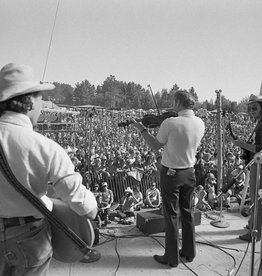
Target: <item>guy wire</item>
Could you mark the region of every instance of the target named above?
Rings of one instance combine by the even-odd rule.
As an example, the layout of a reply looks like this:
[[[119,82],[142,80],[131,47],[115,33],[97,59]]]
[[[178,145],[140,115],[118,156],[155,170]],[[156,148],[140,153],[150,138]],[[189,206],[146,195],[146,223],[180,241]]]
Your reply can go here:
[[[58,11],[60,3],[60,0],[58,0],[56,11],[55,15],[54,22],[52,30],[50,39],[48,48],[46,60],[43,74],[42,79],[43,82],[44,80],[46,71],[49,57],[51,47],[53,36],[54,31],[56,23],[57,15],[58,15]]]

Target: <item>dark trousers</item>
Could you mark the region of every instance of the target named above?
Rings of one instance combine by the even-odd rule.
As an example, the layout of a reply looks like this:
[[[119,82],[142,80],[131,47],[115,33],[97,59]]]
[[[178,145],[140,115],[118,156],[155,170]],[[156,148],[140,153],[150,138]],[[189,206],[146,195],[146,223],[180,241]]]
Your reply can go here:
[[[193,207],[193,194],[196,183],[194,168],[191,168],[179,170],[178,169],[174,175],[167,175],[168,168],[162,166],[160,177],[160,184],[162,197],[163,209],[165,221],[165,258],[167,262],[174,264],[179,264],[179,224],[180,222],[179,217],[181,217],[182,235],[182,247],[181,249],[184,255],[191,258],[195,258],[195,231]]]
[[[251,203],[255,203],[256,195],[256,191],[257,171],[257,165],[256,163],[251,166],[250,171],[249,190],[249,194],[251,201]],[[257,237],[260,238],[261,238],[262,218],[262,205],[261,201],[257,201],[257,207],[256,221],[256,225],[254,228],[254,229],[258,231],[257,233]],[[254,213],[254,208],[252,208],[251,216],[250,216],[249,220],[250,232],[252,228],[253,229]],[[261,189],[262,187],[262,169],[260,172],[260,181],[258,189]]]

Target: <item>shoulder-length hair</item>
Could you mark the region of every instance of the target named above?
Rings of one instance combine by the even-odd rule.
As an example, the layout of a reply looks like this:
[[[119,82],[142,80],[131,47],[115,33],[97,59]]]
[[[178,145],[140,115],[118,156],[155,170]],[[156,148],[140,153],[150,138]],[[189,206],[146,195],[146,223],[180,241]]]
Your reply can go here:
[[[29,111],[32,110],[33,106],[32,97],[36,97],[42,92],[37,92],[39,91],[31,93],[30,93],[17,96],[13,98],[7,100],[3,102],[0,102],[0,117],[6,111],[11,111],[19,113],[25,114]]]

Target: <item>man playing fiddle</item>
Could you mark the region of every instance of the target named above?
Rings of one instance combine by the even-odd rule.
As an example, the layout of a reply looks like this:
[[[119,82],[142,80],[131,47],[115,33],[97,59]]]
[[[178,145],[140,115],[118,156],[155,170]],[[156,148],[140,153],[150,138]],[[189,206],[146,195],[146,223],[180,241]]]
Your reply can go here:
[[[161,164],[162,164],[160,175],[160,183],[165,223],[165,252],[163,256],[154,255],[154,259],[159,263],[175,267],[179,264],[179,256],[189,262],[194,260],[195,254],[195,232],[193,208],[193,195],[196,182],[194,168],[196,152],[203,136],[205,127],[203,122],[200,118],[195,116],[193,110],[195,100],[191,94],[185,91],[176,91],[174,99],[173,107],[178,116],[165,119],[161,124],[156,137],[150,134],[144,126],[144,125],[132,119],[133,124],[140,132],[142,136],[150,147],[154,150],[158,150],[163,147]],[[179,253],[179,216],[181,216],[182,228],[182,247]]]

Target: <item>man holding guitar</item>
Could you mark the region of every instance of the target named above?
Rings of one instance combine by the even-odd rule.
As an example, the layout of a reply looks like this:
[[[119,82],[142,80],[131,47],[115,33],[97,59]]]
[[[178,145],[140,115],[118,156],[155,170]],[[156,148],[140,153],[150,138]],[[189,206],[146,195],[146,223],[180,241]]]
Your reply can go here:
[[[246,151],[248,151],[252,160],[254,154],[262,150],[262,96],[257,96],[252,94],[249,99],[248,104],[248,111],[251,116],[257,121],[257,125],[252,133],[252,139],[248,139],[253,143],[246,142],[236,138],[231,140],[234,144],[234,145],[239,147]],[[255,162],[250,168],[249,192],[250,196],[251,202],[254,203],[255,197],[255,188],[256,182],[257,166]],[[261,238],[262,213],[262,205],[260,202],[258,205],[257,221],[257,225],[253,228],[257,230],[256,240],[259,241]],[[252,211],[248,226],[249,232],[243,235],[241,235],[238,237],[242,240],[250,242],[252,241],[251,230],[253,227],[253,213]],[[262,188],[262,178],[260,175],[260,184],[259,188]]]
[[[48,183],[52,183],[52,187],[57,195],[63,202],[67,203],[74,212],[82,217],[94,219],[97,212],[97,205],[94,195],[82,183],[82,176],[74,170],[74,166],[65,150],[55,142],[34,131],[33,128],[36,124],[42,108],[42,98],[41,91],[54,89],[54,84],[43,83],[34,80],[32,69],[28,66],[11,63],[3,67],[0,72],[0,143],[10,168],[17,180],[36,197],[42,199],[50,211],[55,207],[50,199],[46,197],[48,187]],[[6,177],[3,168],[0,173],[0,275],[46,275],[48,270],[53,251],[51,243],[52,234],[50,230],[50,226],[43,214],[15,189]],[[97,251],[91,250],[93,260],[97,260],[101,257]]]

